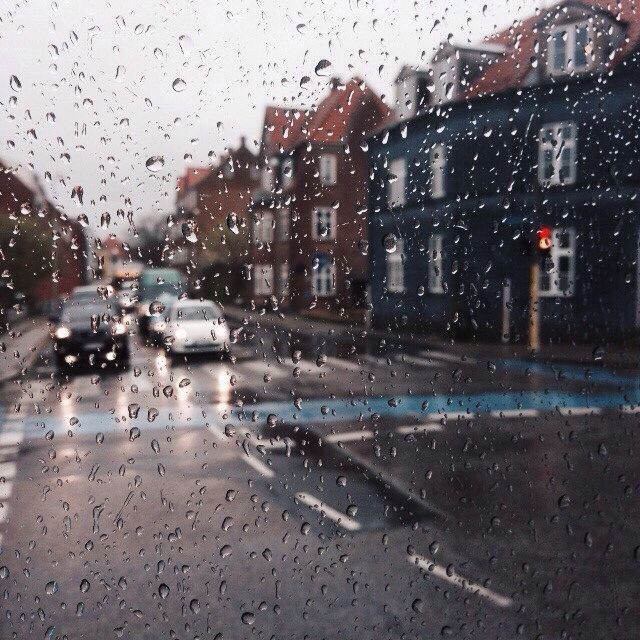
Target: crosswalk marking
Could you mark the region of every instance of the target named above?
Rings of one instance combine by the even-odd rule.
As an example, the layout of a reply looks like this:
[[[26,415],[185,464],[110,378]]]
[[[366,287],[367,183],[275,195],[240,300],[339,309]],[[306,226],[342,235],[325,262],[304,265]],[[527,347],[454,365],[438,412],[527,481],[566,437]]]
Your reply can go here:
[[[275,477],[275,472],[269,467],[265,464],[251,456],[247,455],[244,455],[240,458],[246,463],[257,471],[262,475],[268,478]]]
[[[13,483],[9,481],[0,482],[0,502],[7,500],[10,496],[13,488]]]
[[[6,447],[15,446],[21,444],[24,438],[24,431],[19,431],[14,430],[10,431],[4,431],[0,433],[0,447]]]
[[[434,360],[410,355],[406,354],[399,354],[394,357],[394,361],[401,363],[406,363],[415,365],[420,367],[427,368],[441,368],[443,363]]]
[[[430,359],[439,360],[452,363],[465,364],[475,364],[477,361],[473,358],[461,356],[437,350],[425,350],[418,353],[421,355]]]
[[[5,480],[9,480],[14,478],[16,474],[17,467],[15,462],[2,462],[0,465],[0,479],[4,478]]]
[[[340,512],[319,500],[311,494],[300,492],[296,494],[297,500],[305,504],[322,515],[328,517],[342,527],[350,531],[356,531],[361,528],[361,524],[354,519]]]

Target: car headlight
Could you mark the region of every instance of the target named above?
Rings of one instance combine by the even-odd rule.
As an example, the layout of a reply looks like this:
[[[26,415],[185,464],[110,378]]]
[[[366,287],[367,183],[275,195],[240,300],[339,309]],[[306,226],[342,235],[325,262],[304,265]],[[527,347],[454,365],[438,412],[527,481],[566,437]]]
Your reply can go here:
[[[112,333],[115,335],[121,335],[125,333],[126,332],[126,328],[124,324],[119,322],[113,325],[112,329]]]
[[[186,331],[182,328],[178,328],[175,332],[175,338],[181,340],[185,339],[187,335]]]
[[[61,326],[56,329],[55,334],[56,338],[60,339],[64,339],[69,337],[71,335],[71,331],[68,327],[64,326]]]

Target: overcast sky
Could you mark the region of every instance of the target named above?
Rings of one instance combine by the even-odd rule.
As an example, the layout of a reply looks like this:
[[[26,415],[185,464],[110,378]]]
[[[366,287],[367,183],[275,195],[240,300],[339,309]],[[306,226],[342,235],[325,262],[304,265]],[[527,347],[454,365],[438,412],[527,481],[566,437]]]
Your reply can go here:
[[[238,0],[231,2],[208,0],[97,0],[60,0],[56,2],[35,0],[3,4],[0,10],[0,57],[5,76],[0,78],[0,105],[5,115],[1,159],[10,166],[33,167],[40,176],[49,171],[53,179],[45,185],[50,194],[71,217],[86,213],[96,230],[103,212],[111,213],[111,231],[124,236],[127,224],[115,220],[117,209],[133,210],[137,220],[146,215],[163,216],[174,207],[176,178],[188,164],[207,164],[209,152],[220,153],[228,145],[235,145],[243,134],[252,145],[260,136],[264,105],[276,103],[309,108],[326,92],[329,75],[360,75],[391,104],[394,97],[393,80],[402,64],[424,64],[439,42],[449,37],[455,42],[475,41],[535,9],[535,5],[495,0],[486,6],[483,1],[437,0],[431,2],[404,0]],[[154,173],[147,169],[146,160],[161,155],[165,165]],[[72,188],[81,184],[85,197],[82,206],[71,198]],[[320,78],[314,70],[322,58],[333,63]]]

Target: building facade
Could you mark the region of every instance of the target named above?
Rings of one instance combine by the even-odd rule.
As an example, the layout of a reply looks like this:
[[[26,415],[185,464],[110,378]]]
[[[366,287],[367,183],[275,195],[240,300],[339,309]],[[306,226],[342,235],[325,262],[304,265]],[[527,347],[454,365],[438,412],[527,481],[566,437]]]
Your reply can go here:
[[[262,145],[263,182],[261,190],[254,195],[252,241],[252,273],[254,300],[257,305],[272,303],[315,315],[346,318],[356,321],[363,317],[368,271],[366,254],[367,172],[366,137],[391,119],[390,109],[360,79],[353,79],[344,84],[334,78],[328,95],[311,111],[271,108],[266,113]]]
[[[5,274],[0,291],[0,306],[4,306],[13,297],[7,294],[21,293],[26,296],[27,303],[35,309],[46,310],[57,297],[70,293],[74,287],[84,284],[87,279],[88,253],[87,240],[82,225],[76,220],[72,220],[48,199],[39,181],[30,174],[20,173],[0,163],[0,244],[0,269]],[[15,245],[8,241],[7,237],[14,238]]]
[[[247,147],[244,136],[238,146],[219,157],[211,167],[201,168],[190,168],[179,181],[175,215],[172,226],[169,230],[169,243],[174,253],[169,263],[182,267],[191,277],[192,284],[200,288],[204,294],[219,300],[245,299],[251,294],[244,265],[248,262],[250,225],[248,219],[252,195],[258,188],[262,178],[257,156]]]
[[[410,71],[404,69],[398,84],[398,99],[404,102],[404,119],[369,140],[371,170],[369,227],[372,319],[376,326],[455,336],[518,341],[527,337],[532,281],[528,246],[540,224],[553,228],[550,255],[540,262],[538,295],[542,338],[546,341],[617,339],[636,333],[640,323],[639,222],[637,196],[640,185],[640,151],[637,144],[640,120],[640,77],[638,73],[639,21],[629,3],[618,4],[612,14],[607,7],[566,1],[507,30],[475,48],[457,49],[448,43],[441,47],[427,72],[429,103],[411,93],[423,84],[407,80]]]

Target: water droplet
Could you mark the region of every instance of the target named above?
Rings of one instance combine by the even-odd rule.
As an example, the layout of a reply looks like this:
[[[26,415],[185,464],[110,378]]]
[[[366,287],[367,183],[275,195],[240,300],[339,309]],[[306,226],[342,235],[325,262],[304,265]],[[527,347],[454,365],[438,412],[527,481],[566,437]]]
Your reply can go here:
[[[251,612],[245,612],[241,615],[241,619],[242,623],[250,626],[254,624],[255,620],[255,615]]]
[[[83,579],[80,584],[80,590],[83,594],[84,593],[88,592],[90,588],[90,583],[87,579]]]
[[[315,74],[322,77],[327,75],[327,73],[321,73],[328,70],[332,67],[331,62],[325,59],[321,59],[315,66]]]
[[[226,222],[228,227],[230,231],[236,235],[239,234],[238,219],[236,214],[232,212],[227,217]]]
[[[153,439],[151,443],[152,450],[157,454],[159,454],[160,450],[160,447],[158,441],[155,439]]]
[[[146,163],[146,167],[149,171],[154,172],[159,171],[164,165],[164,158],[161,156],[152,156],[147,159]]]
[[[173,90],[177,92],[181,92],[185,90],[187,86],[185,81],[181,78],[177,78],[173,81],[172,86]]]
[[[140,437],[141,433],[139,428],[137,427],[130,428],[129,439],[132,442],[138,438]]]
[[[192,613],[196,614],[197,615],[200,611],[200,604],[198,599],[192,599],[190,602],[189,607]]]
[[[384,236],[382,241],[383,247],[387,253],[395,253],[397,246],[397,239],[394,233],[389,233]]]
[[[571,501],[570,497],[566,494],[563,494],[558,500],[558,507],[561,508],[565,508],[569,507]]]
[[[190,55],[193,48],[193,44],[191,38],[186,35],[180,35],[178,41],[179,39],[179,45],[182,52],[187,58]]]
[[[58,590],[59,588],[58,584],[55,580],[53,581],[49,581],[45,586],[45,592],[47,595],[51,595],[55,594]]]
[[[158,588],[158,592],[160,596],[162,599],[166,599],[168,596],[170,592],[170,588],[165,583],[161,583]]]
[[[136,403],[132,403],[128,405],[128,414],[131,419],[133,419],[137,418],[140,408],[140,406]]]
[[[220,556],[224,558],[231,556],[232,552],[232,547],[229,545],[225,545],[221,548],[220,552]]]
[[[355,517],[357,513],[358,509],[356,505],[352,504],[347,507],[346,512],[347,516],[351,517]]]
[[[12,90],[18,92],[20,91],[22,87],[21,83],[19,79],[16,75],[11,75],[10,78],[9,83]]]
[[[336,478],[336,482],[337,486],[341,486],[342,487],[346,486],[347,482],[347,478],[344,476],[339,476]]]
[[[420,598],[416,598],[412,603],[412,609],[417,613],[422,613],[424,608],[423,603],[423,602]]]

